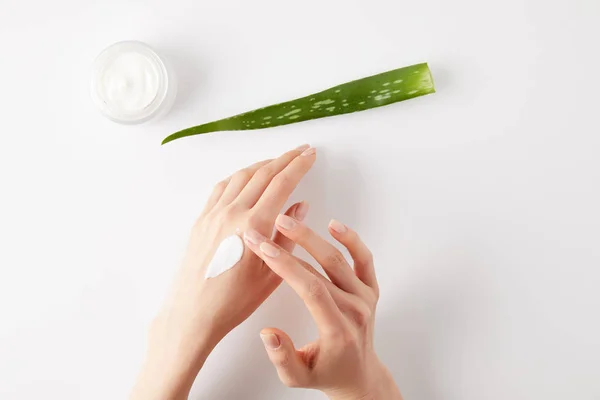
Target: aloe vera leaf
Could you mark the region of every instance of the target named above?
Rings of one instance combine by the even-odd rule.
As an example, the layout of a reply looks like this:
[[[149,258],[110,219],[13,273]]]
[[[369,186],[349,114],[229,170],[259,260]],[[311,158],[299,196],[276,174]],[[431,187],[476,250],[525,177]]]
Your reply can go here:
[[[250,130],[270,128],[315,119],[362,111],[430,94],[435,92],[434,82],[427,63],[423,63],[390,71],[339,85],[315,94],[290,101],[269,106],[220,120],[193,127],[174,133],[163,140],[162,144],[184,137],[219,131]]]

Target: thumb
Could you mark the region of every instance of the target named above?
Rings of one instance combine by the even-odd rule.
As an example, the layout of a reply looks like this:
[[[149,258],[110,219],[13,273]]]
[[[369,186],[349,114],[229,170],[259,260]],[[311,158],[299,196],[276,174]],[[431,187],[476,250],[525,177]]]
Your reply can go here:
[[[261,330],[260,335],[270,360],[274,365],[277,371],[279,377],[283,384],[289,387],[307,387],[308,369],[297,352],[292,341],[287,334],[280,330],[271,328]]]

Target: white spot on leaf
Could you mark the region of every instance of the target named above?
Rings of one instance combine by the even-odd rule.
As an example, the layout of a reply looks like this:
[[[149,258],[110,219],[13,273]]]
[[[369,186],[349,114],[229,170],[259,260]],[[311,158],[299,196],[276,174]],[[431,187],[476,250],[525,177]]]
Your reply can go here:
[[[264,120],[268,120],[272,118],[271,116],[268,116],[263,118]]]
[[[388,99],[391,97],[390,94],[386,94],[382,95],[379,95],[374,98],[376,101],[380,101]]]
[[[407,93],[410,95],[412,95],[417,93],[419,91],[417,90],[413,90]]]
[[[390,84],[390,82],[387,82],[382,85],[384,86],[389,86]]]
[[[326,105],[331,104],[335,102],[335,100],[329,99],[325,100],[319,102],[316,102],[313,106],[313,107],[322,105]]]
[[[403,82],[403,81],[404,80],[400,79],[393,82],[395,84],[399,84]]]
[[[288,116],[298,113],[302,111],[301,109],[295,109],[285,114],[284,115],[284,116]]]
[[[326,110],[332,112],[334,111],[336,107],[330,107],[326,108]]]

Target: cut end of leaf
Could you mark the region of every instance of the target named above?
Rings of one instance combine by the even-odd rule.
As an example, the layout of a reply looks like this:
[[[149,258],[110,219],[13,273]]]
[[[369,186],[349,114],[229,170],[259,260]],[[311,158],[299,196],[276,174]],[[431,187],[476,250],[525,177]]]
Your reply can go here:
[[[426,67],[428,81],[428,85],[430,88],[430,93],[436,93],[435,82],[431,71],[427,63],[424,63],[425,69]]]

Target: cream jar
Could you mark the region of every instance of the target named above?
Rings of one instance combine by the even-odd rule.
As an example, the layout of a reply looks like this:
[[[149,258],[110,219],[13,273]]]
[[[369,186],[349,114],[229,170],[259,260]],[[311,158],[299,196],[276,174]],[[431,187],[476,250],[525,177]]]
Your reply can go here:
[[[160,57],[151,47],[144,43],[136,41],[126,41],[113,44],[100,53],[94,62],[91,85],[91,93],[94,102],[104,116],[116,122],[126,124],[138,124],[161,117],[167,114],[174,102],[177,90],[175,76],[165,60]]]

